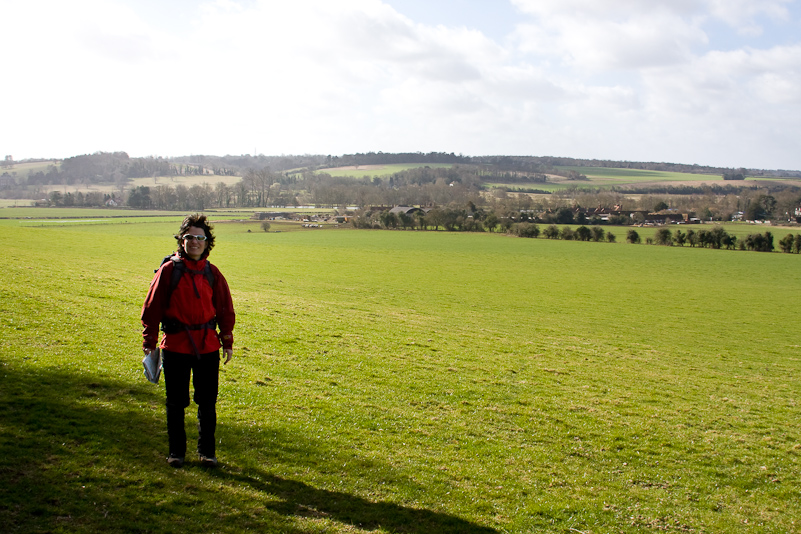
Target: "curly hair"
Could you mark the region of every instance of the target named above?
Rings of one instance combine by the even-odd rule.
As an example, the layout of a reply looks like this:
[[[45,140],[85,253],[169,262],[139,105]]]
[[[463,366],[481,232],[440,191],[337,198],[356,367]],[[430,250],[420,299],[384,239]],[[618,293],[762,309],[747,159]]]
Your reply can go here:
[[[185,253],[182,244],[183,237],[188,231],[190,227],[194,227],[203,229],[207,239],[206,241],[207,245],[203,254],[201,257],[204,258],[208,256],[214,245],[215,238],[212,232],[213,227],[209,224],[205,215],[195,213],[187,216],[183,221],[179,230],[179,233],[174,236],[178,244],[178,252],[183,257]]]

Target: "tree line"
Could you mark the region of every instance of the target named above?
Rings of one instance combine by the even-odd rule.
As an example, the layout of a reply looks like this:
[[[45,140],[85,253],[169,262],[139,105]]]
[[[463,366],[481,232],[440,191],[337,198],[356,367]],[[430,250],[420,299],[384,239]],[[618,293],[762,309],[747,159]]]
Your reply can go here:
[[[535,218],[523,213],[510,213],[500,214],[482,209],[469,202],[464,208],[445,207],[432,209],[428,211],[418,210],[410,214],[402,211],[397,213],[387,210],[371,210],[360,213],[351,220],[352,227],[360,229],[377,229],[464,232],[500,232],[519,237],[602,242],[617,242],[617,235],[599,225],[571,227],[567,225],[560,227],[552,223],[541,229]],[[709,229],[689,229],[685,231],[680,229],[659,228],[653,237],[646,238],[646,244],[669,246],[686,246],[703,248],[770,252],[774,251],[774,238],[771,232],[751,234],[740,240],[720,226]],[[778,242],[781,252],[801,254],[801,234],[788,234]],[[626,234],[626,242],[633,244],[642,244],[642,238],[636,229],[630,228]]]

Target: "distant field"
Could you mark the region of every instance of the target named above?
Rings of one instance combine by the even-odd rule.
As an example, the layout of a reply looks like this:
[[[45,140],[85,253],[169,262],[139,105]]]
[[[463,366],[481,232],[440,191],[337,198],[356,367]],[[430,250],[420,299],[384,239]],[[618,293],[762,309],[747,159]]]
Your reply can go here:
[[[670,181],[723,181],[721,175],[714,175],[659,171],[632,169],[597,167],[557,167],[564,170],[573,170],[594,179],[601,180],[637,182],[648,181],[659,182]]]
[[[720,175],[712,175],[632,169],[622,169],[599,167],[557,167],[564,170],[573,170],[585,175],[590,180],[584,181],[573,181],[559,176],[549,175],[549,184],[505,184],[510,188],[525,188],[530,187],[550,191],[554,191],[570,187],[597,187],[661,185],[671,186],[688,185],[697,186],[714,184],[720,186],[729,185],[736,186],[745,183],[736,181],[724,181]],[[757,178],[746,178],[746,183],[758,180],[763,181],[773,181],[801,186],[801,180],[793,178],[781,178],[777,179]]]
[[[714,183],[721,185],[724,183],[721,176],[659,171],[628,169],[616,169],[596,167],[558,167],[564,170],[573,170],[587,176],[588,181],[573,181],[557,176],[549,176],[549,180],[553,182],[556,190],[572,186],[580,187],[584,186],[599,187],[604,187],[638,185],[671,185],[688,184],[697,186]]]
[[[46,208],[22,207],[18,208],[8,207],[0,210],[0,218],[29,219],[55,219],[106,218],[116,219],[152,217],[184,217],[186,213],[179,211],[166,212],[151,210],[135,210],[104,208]],[[250,217],[255,210],[243,211],[213,210],[207,210],[211,217],[226,218]]]
[[[235,185],[243,178],[239,176],[198,175],[191,175],[189,176],[176,176],[149,178],[135,178],[129,183],[130,187],[144,186],[153,187],[160,185],[168,185],[172,186],[181,185],[190,186],[198,184],[207,184],[214,186],[222,182],[229,186]]]
[[[28,199],[0,199],[0,208],[13,207],[24,207],[33,206],[35,201]],[[0,212],[0,217],[3,217],[2,212]]]
[[[124,190],[130,190],[139,186],[156,187],[160,185],[167,185],[174,187],[178,185],[190,186],[207,184],[214,187],[221,182],[229,186],[233,186],[240,181],[242,177],[236,176],[196,175],[180,176],[137,178],[125,183]],[[75,184],[71,185],[59,184],[42,186],[41,189],[46,193],[56,190],[63,193],[92,192],[108,193],[119,192],[120,187],[112,183],[104,183],[100,184]]]
[[[166,212],[151,210],[131,210],[119,208],[80,208],[46,207],[42,208],[30,207],[7,207],[0,209],[0,218],[32,219],[63,219],[86,218],[115,218],[177,216],[183,217],[187,214],[182,211],[174,211]],[[332,213],[332,209],[307,207],[291,208],[261,208],[221,209],[210,209],[205,211],[212,219],[231,219],[250,218],[254,213],[267,211],[276,212],[321,214]]]
[[[523,533],[798,532],[801,521],[801,429],[801,347],[796,306],[784,302],[801,292],[800,255],[632,245],[562,241],[440,232],[329,230],[263,233],[256,222],[219,223],[213,258],[232,288],[237,314],[234,360],[221,371],[218,438],[219,470],[205,470],[193,459],[178,471],[165,464],[164,384],[151,385],[142,377],[139,313],[155,265],[175,246],[176,219],[157,218],[140,224],[21,227],[18,220],[0,220],[4,273],[0,280],[0,523],[7,532],[194,532],[480,534]],[[194,405],[186,412],[190,447],[195,435]]]
[[[419,163],[421,164],[399,164],[377,165],[367,165],[343,167],[324,169],[317,171],[319,173],[327,173],[334,177],[353,177],[362,178],[366,176],[377,177],[388,176],[403,171],[422,167],[439,168],[452,168],[453,164]]]
[[[29,163],[15,163],[12,167],[4,168],[0,168],[0,174],[7,172],[13,175],[15,172],[19,177],[26,176],[31,173],[35,173],[41,171],[46,173],[49,166],[57,163],[54,161],[45,161],[47,162]]]

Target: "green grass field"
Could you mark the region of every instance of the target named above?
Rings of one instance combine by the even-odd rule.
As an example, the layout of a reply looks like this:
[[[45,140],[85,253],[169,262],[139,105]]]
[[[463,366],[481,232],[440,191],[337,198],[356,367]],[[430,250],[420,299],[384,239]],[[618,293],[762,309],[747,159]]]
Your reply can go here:
[[[0,198],[0,208],[15,207],[30,207],[35,204],[35,200],[25,199],[4,199]],[[0,210],[0,216],[2,216],[2,212]]]
[[[718,176],[673,172],[593,167],[557,167],[562,170],[573,170],[585,175],[589,179],[585,181],[573,181],[556,177],[549,177],[550,182],[546,184],[533,184],[533,186],[546,191],[557,191],[571,187],[600,187],[605,188],[644,185],[676,185],[681,182],[699,186],[705,183],[716,181],[723,183],[722,178]],[[519,185],[511,184],[509,188],[520,187]]]
[[[574,185],[579,187],[586,186],[597,187],[662,185],[667,186],[684,184],[692,186],[699,186],[703,184],[730,185],[734,187],[746,185],[753,185],[754,180],[776,182],[793,185],[801,185],[801,181],[796,178],[763,178],[749,177],[743,182],[724,181],[721,175],[700,174],[660,171],[598,167],[574,167],[567,166],[558,168],[565,170],[574,170],[588,177],[589,181],[558,181],[552,184],[552,188],[542,188],[548,190],[556,190]]]
[[[585,175],[589,178],[595,181],[606,181],[617,184],[626,184],[646,182],[704,181],[715,180],[723,181],[720,175],[697,174],[676,172],[600,167],[574,167],[567,166],[558,168],[564,170],[573,170]]]
[[[660,171],[653,171],[633,169],[623,169],[599,167],[582,167],[560,166],[559,170],[573,170],[587,176],[588,180],[575,181],[557,176],[550,175],[548,183],[490,183],[495,187],[506,187],[511,190],[520,189],[536,189],[553,192],[563,190],[571,187],[586,188],[605,188],[644,185],[678,185],[679,183],[700,186],[705,183],[718,182],[722,185],[729,182],[724,182],[721,176]]]
[[[218,428],[220,469],[207,470],[192,462],[180,471],[167,467],[163,383],[153,386],[142,377],[138,315],[153,269],[173,245],[177,219],[152,223],[26,227],[13,220],[0,220],[5,266],[0,283],[0,393],[0,521],[5,532],[351,532],[413,533],[448,532],[798,532],[801,524],[799,407],[801,356],[795,298],[801,290],[798,255],[647,246],[618,243],[584,243],[478,234],[329,230],[263,233],[257,223],[219,223],[213,258],[231,284],[238,315],[234,360],[222,370]]]
[[[13,166],[0,169],[0,173],[7,172],[10,174],[15,174],[19,176],[27,176],[31,173],[35,173],[40,171],[46,173],[50,165],[60,165],[60,163],[53,161],[44,161],[46,162],[24,163],[15,163]]]

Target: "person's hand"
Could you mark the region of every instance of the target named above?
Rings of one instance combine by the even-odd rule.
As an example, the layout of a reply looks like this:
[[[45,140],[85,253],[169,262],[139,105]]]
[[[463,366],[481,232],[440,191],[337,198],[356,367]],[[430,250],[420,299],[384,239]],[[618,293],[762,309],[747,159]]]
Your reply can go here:
[[[225,357],[224,364],[226,364],[231,361],[233,353],[233,349],[224,349],[224,355]]]
[[[144,355],[147,356],[151,353],[151,349],[147,348],[143,348]]]

